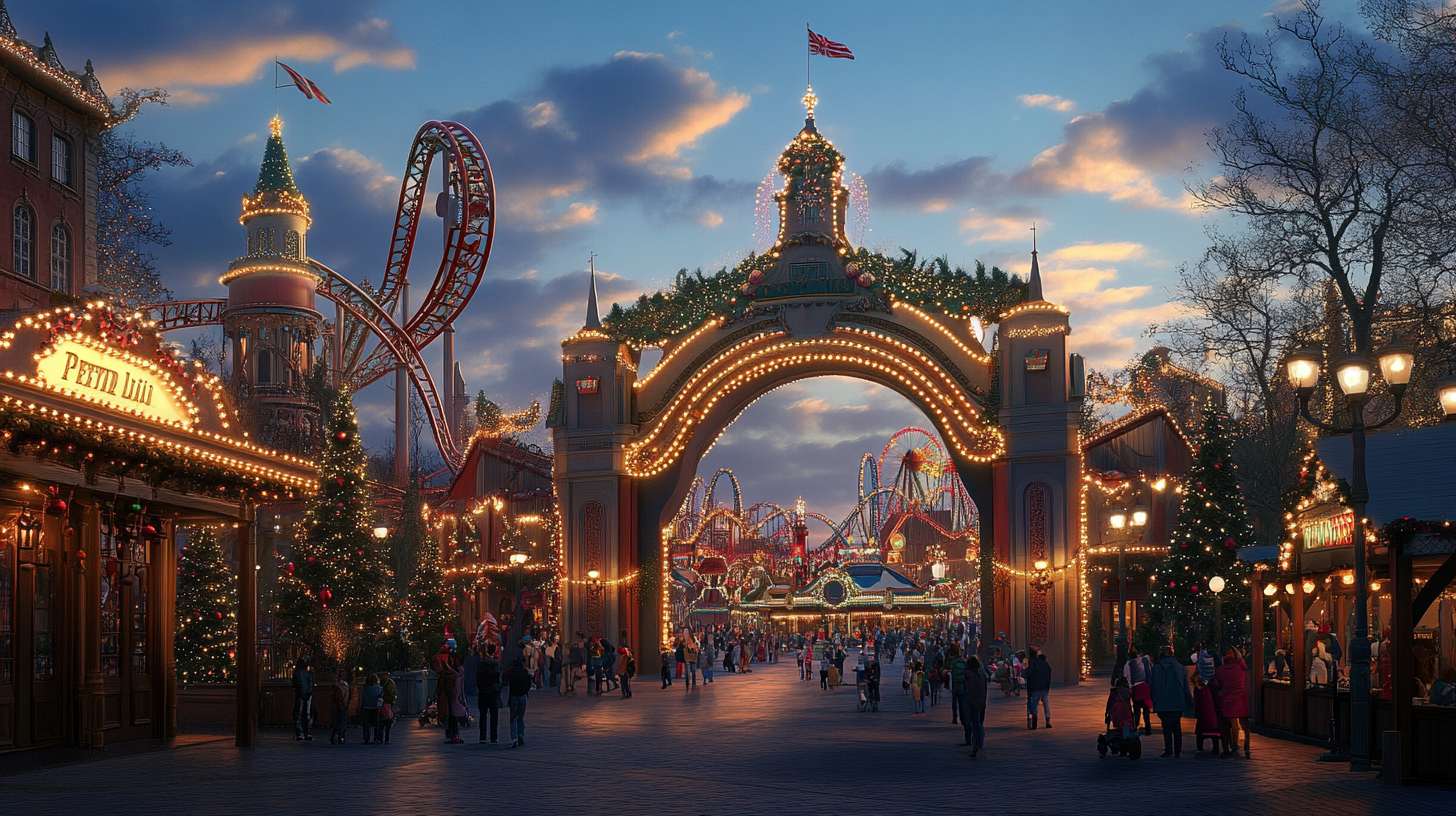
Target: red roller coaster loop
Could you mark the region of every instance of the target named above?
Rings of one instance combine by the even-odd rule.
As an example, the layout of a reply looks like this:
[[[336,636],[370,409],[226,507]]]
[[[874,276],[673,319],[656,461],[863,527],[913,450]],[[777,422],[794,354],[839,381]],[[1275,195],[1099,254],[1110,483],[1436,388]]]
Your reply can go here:
[[[421,352],[461,315],[483,278],[493,241],[496,216],[495,188],[488,159],[476,136],[458,122],[432,121],[423,124],[413,141],[402,185],[390,251],[381,285],[372,291],[355,284],[321,263],[309,260],[322,276],[316,293],[340,305],[345,319],[334,329],[342,334],[343,377],[355,392],[374,382],[402,362],[424,406],[441,455],[452,472],[459,469],[463,455],[453,440],[446,413]],[[426,182],[437,153],[445,153],[447,234],[439,268],[421,304],[402,327],[392,315],[398,311],[400,293],[411,262],[427,187]],[[227,303],[225,299],[156,303],[145,308],[162,331],[222,324]],[[371,335],[376,343],[365,354]]]

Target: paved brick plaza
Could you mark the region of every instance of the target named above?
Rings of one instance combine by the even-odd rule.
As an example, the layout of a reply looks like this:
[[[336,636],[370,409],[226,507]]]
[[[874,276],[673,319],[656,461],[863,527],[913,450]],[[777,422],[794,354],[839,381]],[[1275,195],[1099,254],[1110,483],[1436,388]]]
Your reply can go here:
[[[1322,813],[1456,813],[1456,791],[1432,788],[1385,789],[1366,776],[1312,761],[1318,749],[1282,740],[1255,738],[1253,759],[1157,759],[1162,739],[1155,733],[1142,760],[1099,759],[1094,749],[1103,695],[1100,684],[1053,691],[1054,730],[1025,731],[1022,698],[1002,698],[992,689],[986,750],[978,761],[968,760],[945,704],[914,717],[900,691],[896,663],[880,713],[856,713],[852,686],[826,695],[815,682],[798,683],[793,662],[757,668],[752,675],[720,676],[715,684],[688,695],[680,685],[661,692],[655,679],[642,678],[634,699],[538,696],[530,704],[526,749],[507,751],[503,721],[500,746],[476,745],[444,746],[442,732],[402,720],[389,747],[363,746],[354,727],[348,746],[329,746],[326,734],[312,743],[294,743],[290,731],[261,731],[259,748],[243,752],[222,739],[161,752],[121,756],[0,776],[0,811],[18,813],[375,813],[382,812],[739,814],[780,810],[807,813],[1069,813],[1122,812],[1264,814],[1297,808]]]

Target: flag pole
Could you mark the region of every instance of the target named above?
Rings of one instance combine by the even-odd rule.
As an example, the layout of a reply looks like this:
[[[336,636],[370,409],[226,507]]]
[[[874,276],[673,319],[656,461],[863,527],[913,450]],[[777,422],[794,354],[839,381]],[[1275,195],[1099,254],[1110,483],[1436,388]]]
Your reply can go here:
[[[810,47],[807,35],[806,33],[806,85],[811,87],[812,83],[810,74],[811,56],[812,53]],[[810,30],[807,21],[806,23],[806,32]]]
[[[278,72],[279,64],[275,53],[275,86],[274,90],[275,112],[275,118],[278,114]]]

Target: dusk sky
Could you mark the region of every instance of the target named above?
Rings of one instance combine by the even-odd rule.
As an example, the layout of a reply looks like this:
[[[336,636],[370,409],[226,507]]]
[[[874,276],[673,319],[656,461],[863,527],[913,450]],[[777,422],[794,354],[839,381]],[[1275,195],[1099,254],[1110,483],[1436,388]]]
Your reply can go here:
[[[315,81],[334,102],[326,107],[286,88],[276,93],[298,184],[313,206],[308,253],[355,280],[380,280],[408,147],[420,124],[431,119],[458,119],[479,135],[492,161],[500,207],[495,248],[482,286],[458,328],[457,349],[471,394],[482,388],[509,409],[546,397],[560,368],[558,342],[582,324],[588,252],[596,252],[604,305],[666,286],[680,267],[715,271],[755,249],[755,191],[803,120],[806,26],[853,49],[855,61],[813,58],[818,124],[868,186],[870,212],[862,240],[876,250],[910,248],[969,267],[978,259],[1023,274],[1029,265],[1030,224],[1038,223],[1047,297],[1072,309],[1071,346],[1099,367],[1117,367],[1156,342],[1144,329],[1175,313],[1166,298],[1179,265],[1200,257],[1212,219],[1191,208],[1183,184],[1212,174],[1205,132],[1229,119],[1235,84],[1214,50],[1223,37],[1267,30],[1272,3],[760,3],[464,3],[259,0],[248,4],[146,1],[53,3],[14,0],[7,4],[21,37],[38,43],[48,29],[64,64],[75,71],[91,58],[105,90],[164,86],[172,98],[125,127],[183,151],[195,164],[152,176],[153,203],[176,243],[157,252],[165,282],[179,299],[224,296],[217,276],[246,246],[238,208],[256,177],[274,101],[274,55]],[[750,501],[807,499],[812,508],[838,518],[853,502],[857,461],[904,425],[929,425],[916,408],[886,389],[848,380],[797,383],[762,398],[720,441],[699,469],[734,468]],[[389,437],[393,398],[383,381],[360,396],[360,417],[372,445]],[[418,292],[433,276],[439,258],[427,239],[410,277]],[[1359,23],[1349,1],[1325,4],[1328,15]],[[438,245],[439,223],[426,221],[420,234]]]

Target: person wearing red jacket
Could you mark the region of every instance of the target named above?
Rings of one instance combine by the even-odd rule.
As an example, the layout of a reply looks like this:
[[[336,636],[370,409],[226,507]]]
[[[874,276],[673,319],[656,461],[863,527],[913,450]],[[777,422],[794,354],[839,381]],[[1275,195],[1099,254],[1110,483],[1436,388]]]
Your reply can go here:
[[[1249,697],[1247,687],[1247,666],[1237,650],[1231,648],[1224,657],[1223,663],[1215,671],[1214,689],[1219,716],[1225,723],[1225,741],[1222,759],[1232,756],[1238,745],[1238,733],[1242,732],[1245,759],[1250,757],[1250,734],[1247,723],[1249,712]]]

